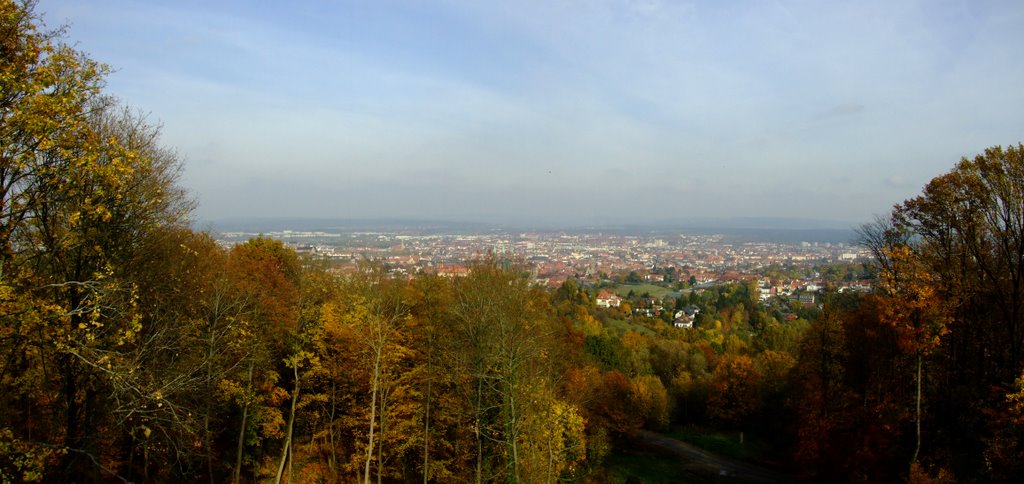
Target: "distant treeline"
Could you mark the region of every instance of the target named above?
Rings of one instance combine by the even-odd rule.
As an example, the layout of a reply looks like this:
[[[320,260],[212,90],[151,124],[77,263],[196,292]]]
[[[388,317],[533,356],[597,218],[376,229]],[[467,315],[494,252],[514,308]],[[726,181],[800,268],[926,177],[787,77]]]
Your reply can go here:
[[[761,242],[768,243],[797,243],[801,242],[837,244],[841,243],[851,245],[857,242],[857,233],[853,228],[849,229],[790,229],[780,228],[776,229],[762,228],[682,228],[681,233],[696,235],[712,235],[719,234],[724,236],[724,240],[731,243]]]

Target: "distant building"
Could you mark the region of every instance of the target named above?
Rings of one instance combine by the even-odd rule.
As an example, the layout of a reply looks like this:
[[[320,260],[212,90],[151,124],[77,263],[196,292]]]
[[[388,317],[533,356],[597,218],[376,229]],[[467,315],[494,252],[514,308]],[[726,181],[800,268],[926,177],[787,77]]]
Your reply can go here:
[[[469,269],[461,265],[451,264],[452,265],[439,266],[436,271],[436,275],[444,277],[464,277],[469,275]]]
[[[824,287],[820,282],[816,281],[812,281],[807,283],[803,288],[804,291],[809,292],[814,292],[822,290]]]
[[[768,301],[777,294],[777,289],[773,286],[767,281],[759,281],[758,285],[759,293],[759,300],[762,302]]]
[[[675,318],[672,324],[677,328],[688,329],[692,328],[697,315],[700,313],[700,308],[694,304],[683,308],[675,313]]]
[[[844,285],[838,288],[839,293],[851,292],[870,293],[872,292],[872,288],[869,284],[861,283],[856,283],[854,284]]]
[[[596,304],[598,308],[620,307],[621,303],[621,298],[613,293],[608,291],[602,290],[598,294],[596,300]]]

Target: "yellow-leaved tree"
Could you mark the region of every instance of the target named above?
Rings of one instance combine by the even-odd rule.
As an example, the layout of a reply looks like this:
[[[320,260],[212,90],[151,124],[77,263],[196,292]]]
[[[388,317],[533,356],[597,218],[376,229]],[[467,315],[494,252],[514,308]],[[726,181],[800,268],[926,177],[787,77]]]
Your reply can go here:
[[[0,458],[0,472],[13,479],[94,479],[117,472],[110,468],[121,460],[115,448],[101,439],[131,429],[127,417],[146,408],[159,415],[177,406],[138,371],[142,348],[147,342],[146,315],[139,307],[139,290],[152,280],[137,271],[147,240],[159,232],[184,224],[190,205],[176,184],[179,166],[176,156],[158,146],[159,131],[143,117],[124,110],[101,92],[108,68],[61,42],[61,30],[48,31],[34,11],[34,1],[1,0],[0,5],[0,224],[0,371],[0,414],[5,416],[0,429],[12,443]],[[187,410],[175,424],[178,428],[192,427]]]

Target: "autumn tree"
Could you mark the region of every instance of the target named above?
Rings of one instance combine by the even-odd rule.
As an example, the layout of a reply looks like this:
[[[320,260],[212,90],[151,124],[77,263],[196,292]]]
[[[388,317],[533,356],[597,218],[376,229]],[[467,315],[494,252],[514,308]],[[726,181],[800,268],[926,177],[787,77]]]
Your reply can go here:
[[[0,423],[0,432],[10,444],[4,448],[5,476],[33,480],[41,478],[47,470],[45,461],[60,454],[59,426],[45,425],[45,420],[58,418],[54,384],[42,371],[42,359],[51,366],[58,352],[54,347],[67,334],[66,323],[54,329],[60,333],[49,336],[51,325],[67,316],[68,310],[52,301],[43,293],[47,284],[59,284],[67,281],[53,281],[38,273],[32,263],[37,248],[27,244],[43,200],[59,189],[54,173],[67,164],[60,156],[81,144],[80,139],[89,134],[87,107],[100,93],[106,68],[86,59],[82,54],[58,44],[59,33],[47,32],[29,2],[0,1],[0,43],[3,47],[0,66],[0,230],[0,342],[3,346],[0,412],[5,418]],[[75,442],[81,439],[77,429],[70,436]]]
[[[740,355],[736,356],[729,355],[720,360],[713,373],[709,384],[708,407],[708,414],[717,421],[728,426],[741,428],[748,423],[748,419],[759,411],[761,404],[761,376],[753,361],[750,357]]]
[[[451,314],[456,371],[465,377],[464,385],[472,390],[467,394],[476,443],[475,481],[499,479],[513,481],[524,480],[521,451],[524,440],[531,440],[527,418],[536,403],[532,397],[550,385],[552,337],[557,327],[551,316],[546,294],[538,293],[521,274],[500,268],[493,261],[476,264],[468,277],[455,282]]]
[[[793,370],[792,379],[799,398],[797,405],[798,420],[796,457],[798,462],[816,467],[815,472],[822,472],[835,467],[828,459],[837,453],[832,449],[840,430],[844,429],[843,417],[850,400],[850,395],[844,380],[848,351],[845,332],[840,315],[830,308],[810,326],[803,341],[799,360]]]
[[[1024,464],[1019,457],[1024,454],[1024,373],[1016,381],[1010,392],[1005,395],[1005,410],[995,418],[994,433],[993,437],[986,447],[985,452],[986,459],[991,463],[989,471],[991,477],[997,480],[1010,481],[1014,480],[1024,472]]]
[[[448,280],[436,275],[422,275],[413,281],[411,289],[414,303],[411,309],[412,315],[418,320],[412,337],[419,339],[423,363],[419,385],[419,392],[421,396],[422,432],[421,440],[422,450],[422,475],[425,483],[436,477],[448,477],[445,463],[451,460],[452,443],[435,437],[444,426],[437,422],[451,422],[452,415],[441,412],[437,401],[444,401],[444,393],[450,392],[451,388],[443,386],[446,381],[442,350],[445,346],[441,340],[445,334],[444,328],[447,318],[446,314],[451,303],[452,287]]]
[[[893,296],[889,317],[900,331],[901,346],[912,355],[922,354],[921,368],[929,368],[943,384],[928,387],[927,371],[922,376],[923,388],[918,393],[928,405],[928,413],[920,414],[916,421],[931,419],[945,430],[936,433],[943,441],[929,440],[955,454],[971,456],[962,460],[962,472],[977,473],[985,466],[981,440],[991,424],[988,415],[996,415],[1024,364],[1022,360],[1024,299],[1024,145],[994,147],[973,158],[964,158],[949,172],[930,180],[921,194],[896,206],[889,218],[882,218],[862,229],[862,242],[873,251],[885,275],[887,295]]]
[[[16,441],[31,435],[44,454],[61,454],[60,477],[112,475],[118,457],[104,439],[124,428],[126,416],[150,405],[160,414],[174,407],[163,399],[160,389],[130,370],[137,367],[146,319],[138,300],[142,287],[151,282],[136,270],[139,261],[149,256],[141,251],[146,240],[164,228],[183,225],[190,205],[175,183],[180,165],[176,156],[158,145],[159,131],[142,117],[124,110],[100,93],[106,68],[60,42],[60,32],[46,32],[33,12],[33,3],[0,2],[0,32],[3,48],[0,113],[0,280],[2,284],[5,358],[3,412],[17,407],[31,409],[37,415],[49,414],[55,424],[44,430],[12,424],[8,430]],[[37,392],[58,396],[40,400]],[[192,425],[179,419],[181,428]]]
[[[943,302],[938,296],[934,276],[922,267],[906,246],[898,246],[891,249],[888,255],[888,269],[883,271],[880,288],[884,293],[879,305],[881,321],[895,327],[900,347],[915,359],[915,446],[910,458],[910,465],[916,464],[921,445],[922,386],[924,358],[940,344],[940,339],[946,332],[946,316],[943,309]]]
[[[668,427],[671,410],[671,404],[667,390],[658,377],[653,375],[641,375],[631,381],[631,400],[637,413],[643,417],[647,426],[654,429],[664,429]]]
[[[411,320],[410,309],[412,305],[411,295],[406,289],[405,282],[386,278],[381,268],[365,267],[360,274],[351,278],[345,285],[345,300],[340,307],[342,323],[350,329],[350,334],[356,344],[361,366],[367,375],[368,401],[363,403],[365,419],[362,423],[365,428],[362,464],[362,480],[369,484],[371,477],[371,469],[375,468],[378,480],[383,478],[386,449],[384,445],[390,419],[398,409],[394,397],[404,394],[410,382],[402,377],[412,377],[403,371],[403,365],[411,356],[411,351],[405,338],[409,335],[407,327]],[[412,416],[407,414],[405,420],[411,421]]]

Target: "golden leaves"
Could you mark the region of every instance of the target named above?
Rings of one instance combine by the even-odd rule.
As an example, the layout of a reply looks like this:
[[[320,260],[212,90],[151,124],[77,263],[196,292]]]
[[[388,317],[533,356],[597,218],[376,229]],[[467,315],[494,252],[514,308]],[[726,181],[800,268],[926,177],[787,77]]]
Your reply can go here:
[[[1005,395],[1006,401],[1008,405],[1008,418],[1013,425],[1024,425],[1024,372],[1016,380],[1012,392]]]
[[[899,344],[902,350],[908,353],[922,351],[926,353],[939,345],[940,339],[948,331],[947,324],[949,319],[936,286],[939,282],[937,276],[926,267],[907,245],[899,245],[885,250],[890,261],[889,267],[882,272],[880,286],[883,292],[879,300],[880,321],[896,328],[899,336]]]

